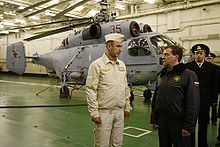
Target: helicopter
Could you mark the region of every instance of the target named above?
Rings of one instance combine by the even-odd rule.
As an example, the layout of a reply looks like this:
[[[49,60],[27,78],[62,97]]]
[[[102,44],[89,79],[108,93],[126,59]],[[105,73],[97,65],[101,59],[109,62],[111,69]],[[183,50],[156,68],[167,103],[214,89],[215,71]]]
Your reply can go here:
[[[60,97],[65,98],[70,98],[70,89],[71,85],[85,85],[86,78],[88,73],[88,69],[90,64],[105,53],[105,41],[104,36],[110,33],[120,33],[124,35],[123,48],[119,58],[121,60],[125,63],[127,70],[127,77],[130,89],[131,89],[131,96],[130,100],[133,101],[134,97],[132,87],[136,85],[144,85],[148,88],[142,93],[145,99],[151,99],[151,90],[155,89],[153,83],[156,79],[157,73],[163,68],[162,55],[164,46],[171,45],[179,45],[177,42],[165,35],[157,32],[153,32],[150,26],[146,24],[140,24],[132,20],[119,20],[111,19],[106,12],[106,8],[102,8],[107,5],[107,0],[102,0],[101,3],[102,7],[101,11],[93,17],[89,25],[80,30],[69,34],[62,42],[59,47],[52,52],[40,55],[35,53],[32,57],[26,57],[25,47],[23,42],[17,42],[7,47],[6,64],[8,70],[21,75],[25,72],[26,62],[26,58],[31,58],[33,63],[44,65],[49,73],[55,73],[56,75],[62,82],[60,90]],[[38,35],[23,40],[28,41],[42,37]]]

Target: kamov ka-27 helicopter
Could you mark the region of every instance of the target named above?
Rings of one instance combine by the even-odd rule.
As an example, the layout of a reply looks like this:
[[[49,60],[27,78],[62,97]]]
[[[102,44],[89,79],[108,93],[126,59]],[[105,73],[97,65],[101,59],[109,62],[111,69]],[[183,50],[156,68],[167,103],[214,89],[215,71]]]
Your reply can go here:
[[[69,97],[70,93],[69,88],[70,84],[84,85],[86,80],[89,65],[95,60],[101,56],[102,56],[105,51],[105,43],[104,36],[107,34],[117,32],[125,35],[125,40],[123,43],[123,49],[120,55],[120,59],[126,64],[128,81],[131,88],[131,100],[133,100],[134,96],[132,92],[132,85],[144,85],[149,88],[145,90],[143,94],[146,100],[151,97],[151,90],[153,89],[152,82],[155,81],[157,73],[163,68],[163,64],[161,60],[163,50],[163,46],[179,44],[177,42],[162,34],[152,31],[149,25],[140,25],[136,22],[131,20],[112,20],[106,12],[107,0],[101,0],[102,10],[92,18],[90,25],[76,32],[70,34],[67,38],[63,39],[62,44],[52,52],[41,55],[36,54],[30,58],[32,58],[33,63],[39,64],[45,66],[48,72],[56,74],[63,83],[60,90],[60,97]],[[23,42],[18,42],[7,47],[7,66],[8,70],[21,75],[25,72],[26,61],[25,63],[25,48]],[[38,35],[27,39],[27,41],[38,38]]]

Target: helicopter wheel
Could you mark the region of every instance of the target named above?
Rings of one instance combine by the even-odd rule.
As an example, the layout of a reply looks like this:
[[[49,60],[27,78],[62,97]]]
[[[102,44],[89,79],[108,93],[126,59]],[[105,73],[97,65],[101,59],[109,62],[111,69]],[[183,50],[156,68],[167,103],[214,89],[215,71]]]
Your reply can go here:
[[[60,98],[69,98],[70,97],[69,94],[69,90],[68,86],[64,85],[62,87],[61,85],[60,92]]]
[[[130,93],[130,99],[129,97],[130,103],[130,105],[133,109],[134,105],[133,103],[134,99],[134,95],[132,90]]]
[[[130,93],[130,97],[129,100],[130,98],[130,102],[131,104],[134,100],[134,95],[132,90]]]
[[[152,96],[151,90],[147,89],[145,91],[144,89],[143,95],[145,100],[144,101],[150,100]]]

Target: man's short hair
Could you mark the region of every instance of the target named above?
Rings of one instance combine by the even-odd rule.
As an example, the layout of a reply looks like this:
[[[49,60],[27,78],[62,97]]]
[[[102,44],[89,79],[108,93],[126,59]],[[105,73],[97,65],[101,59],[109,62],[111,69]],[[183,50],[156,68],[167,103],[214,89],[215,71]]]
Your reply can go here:
[[[179,58],[178,59],[179,63],[181,61],[183,54],[183,48],[181,46],[175,45],[169,45],[167,46],[163,49],[168,49],[168,48],[172,49],[171,53],[174,55],[178,55]]]

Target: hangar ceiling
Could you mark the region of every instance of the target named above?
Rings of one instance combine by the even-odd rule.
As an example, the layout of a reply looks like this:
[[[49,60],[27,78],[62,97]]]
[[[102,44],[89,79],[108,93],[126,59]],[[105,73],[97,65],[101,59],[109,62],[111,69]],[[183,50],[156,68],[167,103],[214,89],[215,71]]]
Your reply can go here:
[[[0,35],[4,34],[8,34],[10,32],[15,32],[20,30],[13,29],[21,27],[23,29],[27,29],[27,31],[31,29],[45,29],[58,27],[70,22],[67,20],[76,20],[80,23],[80,19],[87,18],[93,16],[100,11],[100,0],[0,0]],[[187,0],[112,0],[108,0],[108,13],[115,13],[116,17],[140,12],[150,8],[158,6],[160,4],[165,5],[174,2],[182,2],[180,1],[186,2]],[[149,4],[154,1],[154,4]],[[43,25],[37,25],[39,24],[45,24]],[[55,23],[58,21],[60,23]]]

